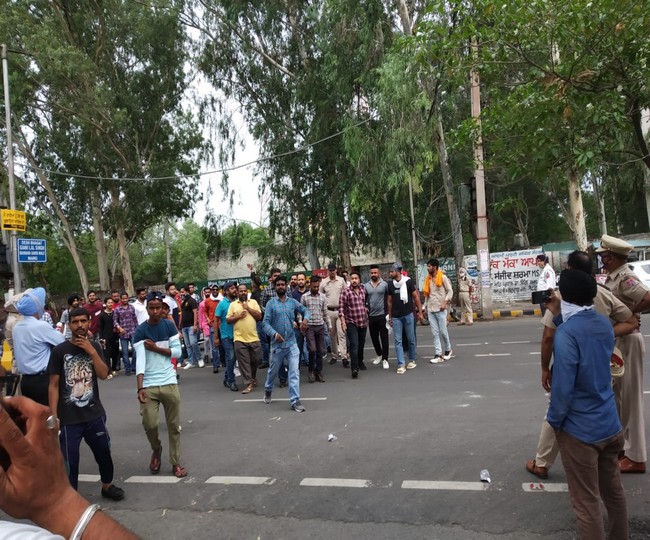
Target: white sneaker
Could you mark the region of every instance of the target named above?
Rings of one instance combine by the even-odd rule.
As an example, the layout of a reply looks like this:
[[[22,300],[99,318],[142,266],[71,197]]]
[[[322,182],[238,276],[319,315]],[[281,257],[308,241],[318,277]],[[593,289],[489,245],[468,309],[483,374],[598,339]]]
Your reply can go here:
[[[399,366],[397,369],[397,374],[404,374],[406,371],[406,367],[404,366]]]
[[[205,365],[205,363],[203,359],[201,359],[200,361],[199,359],[198,366],[199,368],[203,368]]]
[[[382,359],[381,356],[377,356],[372,362],[373,365],[377,365],[381,363]]]
[[[416,362],[412,361],[411,361],[407,363],[406,368],[410,370],[416,368],[417,366]]]
[[[449,350],[444,352],[443,357],[445,360],[449,360],[452,356],[453,354],[453,350],[450,348]]]
[[[436,355],[434,358],[430,359],[430,363],[435,364],[439,363],[443,363],[445,361],[443,357],[439,355]]]
[[[190,369],[194,367],[193,364],[189,363],[187,363],[182,369],[186,370]]]
[[[388,370],[389,368],[389,364],[387,360],[383,360],[382,365],[383,363],[383,368],[384,370]]]

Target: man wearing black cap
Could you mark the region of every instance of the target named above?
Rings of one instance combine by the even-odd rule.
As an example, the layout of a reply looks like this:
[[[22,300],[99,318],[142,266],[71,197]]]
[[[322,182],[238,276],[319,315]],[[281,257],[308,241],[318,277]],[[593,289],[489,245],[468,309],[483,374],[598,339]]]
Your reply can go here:
[[[224,299],[220,301],[215,313],[214,322],[215,346],[222,345],[225,353],[226,363],[226,367],[223,384],[232,391],[239,391],[235,381],[234,368],[235,362],[233,325],[227,322],[227,314],[231,303],[235,301],[237,297],[237,283],[234,281],[229,281],[223,286]]]
[[[583,271],[569,269],[562,272],[560,282],[562,323],[558,326],[554,341],[554,366],[552,390],[547,419],[555,431],[568,483],[571,502],[578,521],[580,539],[604,539],[603,520],[600,504],[600,498],[608,509],[609,539],[628,539],[628,521],[625,495],[621,484],[618,455],[623,448],[624,440],[611,383],[610,360],[614,347],[614,334],[610,320],[594,311],[593,300],[598,289],[594,279]]]
[[[346,286],[344,279],[337,275],[337,268],[335,263],[330,262],[328,266],[329,276],[321,281],[319,292],[325,295],[327,306],[329,323],[328,327],[332,329],[330,336],[331,342],[332,357],[329,363],[334,365],[338,358],[343,362],[343,367],[347,368],[349,364],[347,351],[346,334],[342,328],[339,316],[339,304],[340,296]]]

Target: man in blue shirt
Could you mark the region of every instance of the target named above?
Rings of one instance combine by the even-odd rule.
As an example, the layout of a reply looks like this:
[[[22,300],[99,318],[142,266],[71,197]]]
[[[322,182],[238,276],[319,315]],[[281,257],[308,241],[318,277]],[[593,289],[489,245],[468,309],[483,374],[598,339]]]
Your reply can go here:
[[[228,324],[226,318],[230,306],[237,298],[237,283],[233,281],[228,281],[223,288],[224,298],[219,303],[216,309],[214,320],[214,332],[215,338],[214,343],[217,348],[221,344],[225,353],[226,365],[223,384],[232,391],[239,391],[235,381],[234,369],[235,363],[234,340],[233,324]]]
[[[621,484],[618,455],[623,448],[624,440],[611,383],[610,361],[614,346],[614,334],[610,320],[594,311],[593,301],[598,288],[593,278],[584,272],[570,269],[562,272],[560,280],[562,323],[558,327],[554,341],[554,364],[551,397],[546,419],[555,431],[569,487],[571,502],[578,521],[580,538],[597,540],[605,538],[600,499],[604,502],[608,515],[610,539],[628,539],[628,521],[625,495]]]
[[[305,409],[300,402],[299,385],[299,352],[293,326],[297,312],[303,316],[299,327],[303,333],[307,331],[310,315],[308,309],[291,297],[287,297],[287,279],[283,276],[278,276],[275,281],[275,290],[277,297],[273,298],[267,303],[264,315],[263,324],[264,331],[271,341],[270,364],[265,384],[265,390],[264,403],[270,404],[275,380],[281,365],[288,361],[289,395],[292,410],[303,413]]]
[[[46,293],[43,288],[36,288],[25,293],[16,303],[16,310],[25,317],[13,326],[13,342],[16,364],[21,375],[21,394],[45,406],[49,405],[49,382],[48,365],[52,348],[64,342],[64,336],[45,321],[40,320],[44,311]]]

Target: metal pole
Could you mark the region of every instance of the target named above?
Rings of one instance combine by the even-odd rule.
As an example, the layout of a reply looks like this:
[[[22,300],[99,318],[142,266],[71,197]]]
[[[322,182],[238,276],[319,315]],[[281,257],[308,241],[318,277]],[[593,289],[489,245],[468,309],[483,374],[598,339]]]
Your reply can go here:
[[[418,275],[418,257],[416,236],[415,229],[415,220],[414,209],[413,196],[412,183],[412,179],[409,175],[408,185],[409,189],[409,200],[410,204],[411,224],[412,235],[413,249],[413,263],[414,261],[413,273],[415,282],[417,283]]]
[[[3,74],[4,96],[5,105],[6,125],[7,155],[8,167],[8,176],[10,207],[12,211],[16,211],[16,201],[14,171],[14,163],[11,120],[9,82],[8,65],[7,48],[6,44],[2,44],[1,49]],[[14,287],[14,294],[21,292],[20,275],[20,270],[18,261],[17,244],[17,231],[13,230],[11,233],[11,243],[10,247],[12,264]]]
[[[474,144],[474,163],[475,169],[474,174],[476,181],[477,221],[477,253],[479,273],[479,285],[481,293],[481,303],[483,319],[493,319],[492,304],[492,296],[490,276],[490,265],[486,199],[485,192],[485,179],[481,127],[480,80],[478,71],[472,66],[470,77],[471,81],[471,114],[478,128],[478,134]],[[472,53],[474,58],[478,58],[478,46],[476,38],[472,38]]]

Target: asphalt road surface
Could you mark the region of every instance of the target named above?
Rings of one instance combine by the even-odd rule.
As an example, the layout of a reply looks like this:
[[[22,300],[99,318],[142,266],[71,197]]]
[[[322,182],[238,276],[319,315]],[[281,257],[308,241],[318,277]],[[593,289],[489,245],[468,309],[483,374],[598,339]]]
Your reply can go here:
[[[301,398],[308,411],[301,414],[290,411],[287,389],[275,389],[271,405],[262,404],[262,386],[247,396],[222,387],[223,372],[214,375],[210,367],[181,371],[182,462],[190,474],[183,481],[172,477],[167,455],[166,430],[162,421],[163,467],[158,477],[148,474],[150,451],[142,428],[136,396],[136,378],[120,376],[101,383],[101,397],[107,411],[117,483],[127,491],[124,502],[101,502],[96,464],[83,444],[80,491],[144,538],[296,539],[570,539],[577,536],[560,458],[544,483],[524,470],[525,460],[533,458],[547,399],[540,383],[539,357],[540,317],[477,322],[473,327],[450,325],[454,356],[449,362],[432,366],[432,340],[429,327],[418,327],[418,367],[398,376],[391,343],[391,370],[370,364],[375,355],[368,336],[366,343],[366,370],[354,381],[340,364],[324,367],[325,383],[307,384],[306,371],[301,371]],[[650,538],[650,475],[629,475],[623,478],[628,500],[632,538]],[[480,483],[481,470],[488,469],[492,483]],[[338,439],[329,443],[330,433]]]

